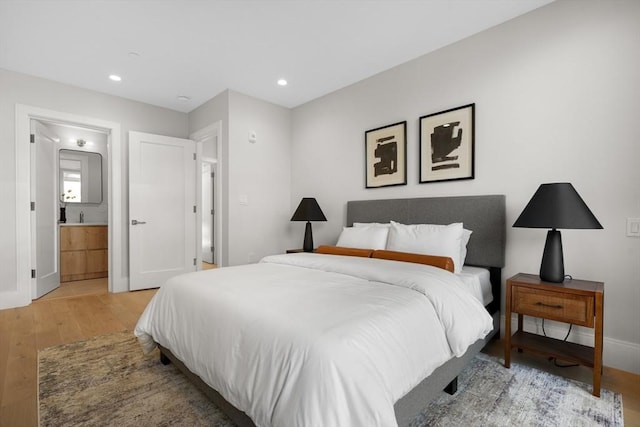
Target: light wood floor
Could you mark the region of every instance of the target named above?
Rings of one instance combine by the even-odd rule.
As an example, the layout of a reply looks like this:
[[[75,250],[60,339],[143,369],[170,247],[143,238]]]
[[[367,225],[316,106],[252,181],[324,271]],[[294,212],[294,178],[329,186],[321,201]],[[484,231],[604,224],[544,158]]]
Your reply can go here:
[[[133,329],[144,308],[156,291],[150,290],[113,294],[107,293],[105,284],[87,283],[95,289],[91,292],[81,286],[85,282],[75,282],[73,286],[65,287],[34,302],[30,306],[0,311],[0,426],[15,427],[26,427],[37,426],[37,351],[50,346],[68,343],[118,331]],[[640,376],[605,367],[603,378],[603,387],[623,394],[625,426],[640,426]],[[543,357],[526,354],[518,354],[513,352],[512,361],[530,364],[544,370],[589,383],[591,379],[591,370],[583,367],[557,369]],[[492,343],[484,350],[488,353],[499,357],[503,357],[503,341],[499,340]]]
[[[202,262],[202,269],[205,270],[216,268],[218,267],[216,266],[218,265],[205,262]]]
[[[37,351],[50,346],[68,343],[118,331],[133,330],[139,317],[156,290],[150,290],[113,294],[107,292],[106,284],[97,287],[94,281],[75,282],[70,286],[66,285],[25,307],[5,310],[0,310],[0,426],[13,427],[23,427],[37,426]],[[80,288],[82,284],[87,282],[92,291]]]

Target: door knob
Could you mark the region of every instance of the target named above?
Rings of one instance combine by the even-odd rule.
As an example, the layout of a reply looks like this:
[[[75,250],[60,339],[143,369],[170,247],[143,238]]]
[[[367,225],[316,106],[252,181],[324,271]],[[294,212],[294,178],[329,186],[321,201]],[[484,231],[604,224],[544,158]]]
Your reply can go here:
[[[138,225],[145,224],[147,223],[143,221],[139,221],[134,219],[134,220],[131,221],[131,225]]]

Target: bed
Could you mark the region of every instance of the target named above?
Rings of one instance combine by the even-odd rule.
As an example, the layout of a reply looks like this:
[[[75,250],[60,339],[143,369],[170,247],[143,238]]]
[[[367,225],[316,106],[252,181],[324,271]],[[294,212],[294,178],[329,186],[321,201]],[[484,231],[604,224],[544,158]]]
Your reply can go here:
[[[347,202],[347,226],[359,223],[446,224],[459,222],[473,232],[467,246],[466,265],[482,268],[471,275],[487,273],[493,292],[491,302],[484,308],[476,299],[456,290],[463,282],[458,276],[437,268],[393,261],[317,254],[296,254],[267,257],[258,265],[220,269],[215,273],[197,272],[163,286],[140,319],[135,332],[146,351],[158,345],[163,363],[173,362],[221,408],[239,426],[270,425],[409,425],[429,401],[444,390],[455,392],[457,375],[498,331],[500,298],[500,273],[504,263],[505,223],[504,195],[355,201]],[[209,279],[226,283],[215,288],[215,310],[201,293]],[[477,329],[468,328],[461,319],[477,310],[477,305],[484,314]],[[455,276],[453,285],[445,285],[458,293],[454,304],[445,301],[450,297],[437,283],[448,281]],[[444,325],[443,331],[431,326],[432,318]],[[294,300],[295,304],[280,306],[279,299]],[[264,311],[268,314],[258,318],[255,313]],[[150,312],[160,313],[155,320]]]

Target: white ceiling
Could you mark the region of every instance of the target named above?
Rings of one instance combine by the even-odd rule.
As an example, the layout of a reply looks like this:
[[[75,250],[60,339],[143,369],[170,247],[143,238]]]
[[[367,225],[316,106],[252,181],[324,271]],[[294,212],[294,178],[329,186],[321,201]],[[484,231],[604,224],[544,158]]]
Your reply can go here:
[[[188,112],[225,90],[230,89],[288,107],[294,107],[447,45],[551,2],[552,0],[249,0],[93,1],[44,0],[28,1],[0,1],[0,68],[11,70],[184,112]],[[119,74],[123,80],[117,84],[108,79],[108,74]],[[275,83],[281,77],[290,83],[284,88]],[[189,101],[179,101],[177,96],[189,96]]]

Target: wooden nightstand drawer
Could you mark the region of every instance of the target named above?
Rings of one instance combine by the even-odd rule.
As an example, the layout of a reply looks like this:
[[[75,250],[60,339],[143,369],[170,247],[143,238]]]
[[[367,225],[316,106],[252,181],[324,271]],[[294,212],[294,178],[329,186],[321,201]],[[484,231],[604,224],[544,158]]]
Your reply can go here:
[[[512,310],[517,313],[575,324],[582,326],[593,327],[594,323],[594,297],[585,295],[568,294],[563,292],[557,292],[535,289],[524,287],[514,287],[512,291]]]

